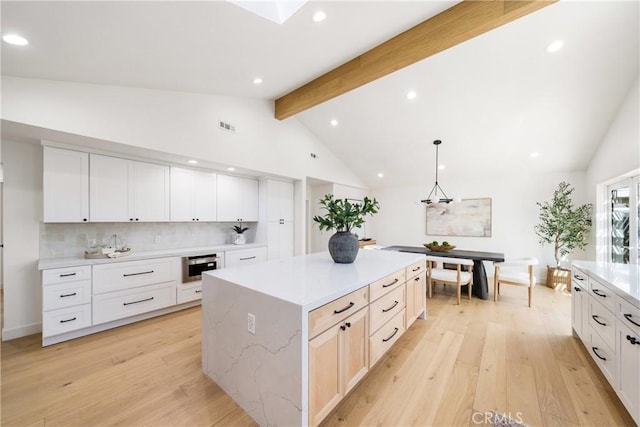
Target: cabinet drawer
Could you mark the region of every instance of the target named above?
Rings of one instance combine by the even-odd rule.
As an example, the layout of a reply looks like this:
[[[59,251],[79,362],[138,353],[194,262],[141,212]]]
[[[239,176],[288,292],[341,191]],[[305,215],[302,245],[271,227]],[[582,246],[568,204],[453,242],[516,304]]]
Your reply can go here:
[[[594,330],[590,327],[590,344],[587,349],[589,353],[598,365],[605,376],[611,384],[615,384],[616,372],[616,357],[615,353]]]
[[[578,285],[585,289],[588,289],[588,282],[589,278],[587,274],[578,269],[574,266],[573,265],[572,276],[572,281],[573,283]]]
[[[615,328],[616,322],[615,315],[591,296],[589,298],[589,304],[588,321],[593,331],[596,331],[609,347],[615,348]]]
[[[345,319],[362,308],[368,306],[368,286],[364,287],[344,296],[322,306],[310,312],[308,317],[309,335],[310,339],[337,323]]]
[[[405,279],[405,269],[396,272],[392,274],[369,285],[369,299],[371,302],[374,301],[383,295],[400,286],[404,283]]]
[[[91,304],[86,304],[82,305],[43,312],[43,337],[47,337],[87,327],[91,326]]]
[[[187,302],[201,299],[202,286],[201,281],[199,285],[186,287],[182,285],[178,285],[176,293],[177,304],[185,303]]]
[[[93,296],[93,323],[94,325],[151,311],[172,305],[175,305],[176,299],[175,282],[170,282],[156,285],[151,285],[143,287]]]
[[[615,312],[615,303],[616,297],[614,293],[606,286],[602,284],[593,278],[589,278],[589,287],[590,293],[595,299],[601,303],[611,311]]]
[[[406,278],[407,280],[417,275],[426,270],[426,259],[425,261],[421,261],[414,263],[407,267],[406,268]]]
[[[617,315],[620,320],[624,324],[628,327],[638,335],[640,335],[640,309],[634,306],[630,303],[619,297],[617,299]]]
[[[179,276],[178,272],[180,264],[180,258],[164,258],[149,260],[132,261],[97,265],[93,266],[93,294],[97,294],[153,284],[177,280]]]
[[[79,267],[74,267],[43,270],[42,273],[42,284],[45,285],[85,280],[91,280],[91,266],[81,266]]]
[[[404,318],[405,314],[405,309],[398,313],[387,323],[374,334],[370,338],[370,366],[371,368],[397,340],[405,331],[404,326],[405,322]]]
[[[242,265],[249,265],[264,261],[267,259],[267,249],[263,247],[262,248],[258,248],[235,250],[225,252],[225,268],[229,268]]]
[[[66,283],[62,283],[51,285],[43,286],[43,310],[45,311],[84,304],[91,303],[91,281],[88,280]]]
[[[370,305],[370,334],[372,334],[399,312],[405,308],[405,291],[404,286],[401,286],[388,293]]]

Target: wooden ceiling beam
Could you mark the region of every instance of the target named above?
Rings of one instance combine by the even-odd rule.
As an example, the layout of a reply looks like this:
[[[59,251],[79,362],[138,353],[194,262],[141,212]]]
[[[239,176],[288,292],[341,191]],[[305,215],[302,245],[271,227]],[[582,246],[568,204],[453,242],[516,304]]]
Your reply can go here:
[[[400,34],[285,95],[275,101],[275,117],[280,120],[287,118],[328,100],[343,94],[449,48],[552,4],[558,0],[466,0]]]

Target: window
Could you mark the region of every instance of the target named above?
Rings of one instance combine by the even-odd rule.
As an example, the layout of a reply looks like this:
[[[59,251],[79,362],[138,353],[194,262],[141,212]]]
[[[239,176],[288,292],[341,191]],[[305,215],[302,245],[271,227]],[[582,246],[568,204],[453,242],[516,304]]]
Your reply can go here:
[[[612,184],[607,187],[608,199],[608,257],[609,261],[616,263],[633,264],[640,264],[640,253],[638,246],[640,239],[640,177],[636,176]]]

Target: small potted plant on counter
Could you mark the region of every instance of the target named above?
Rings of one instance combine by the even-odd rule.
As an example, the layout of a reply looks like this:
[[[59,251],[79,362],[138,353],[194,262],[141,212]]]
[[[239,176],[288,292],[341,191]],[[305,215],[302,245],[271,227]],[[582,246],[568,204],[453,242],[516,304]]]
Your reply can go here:
[[[371,199],[365,196],[361,203],[357,202],[353,203],[348,199],[334,199],[333,194],[327,194],[320,201],[321,208],[328,212],[322,216],[316,216],[312,219],[319,224],[319,230],[336,230],[329,240],[328,247],[332,259],[337,263],[352,263],[356,258],[359,248],[359,244],[357,236],[351,233],[351,229],[362,226],[365,222],[364,217],[367,215],[372,215],[378,212],[379,204],[375,198]]]
[[[570,269],[560,267],[561,261],[575,249],[584,249],[588,242],[587,237],[591,224],[591,203],[575,207],[571,198],[571,194],[574,190],[568,182],[561,182],[555,191],[551,202],[536,202],[540,209],[539,218],[539,224],[534,227],[535,232],[539,238],[539,244],[554,244],[555,267],[547,266],[547,286],[554,289],[560,285],[570,291]]]
[[[242,245],[246,243],[246,241],[245,237],[243,233],[249,229],[248,227],[244,227],[242,226],[242,222],[240,222],[239,225],[235,225],[233,228],[236,234],[234,238],[234,242],[232,242],[236,245]]]

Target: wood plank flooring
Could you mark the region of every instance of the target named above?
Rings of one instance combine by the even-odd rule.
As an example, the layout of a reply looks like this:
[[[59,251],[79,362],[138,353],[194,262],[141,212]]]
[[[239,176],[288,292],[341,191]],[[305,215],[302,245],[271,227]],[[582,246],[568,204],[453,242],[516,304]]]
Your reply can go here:
[[[503,286],[500,302],[463,299],[460,306],[455,305],[455,290],[438,287],[433,298],[428,300],[429,316],[427,320],[418,320],[325,421],[324,426],[465,426],[488,425],[484,415],[495,409],[531,426],[610,426],[635,425],[579,341],[571,336],[569,297],[542,286],[534,288],[534,308],[527,308],[527,293],[516,287]],[[191,309],[44,348],[39,334],[1,344],[1,420],[3,426],[247,426],[256,424],[221,389],[201,372],[200,307]]]

